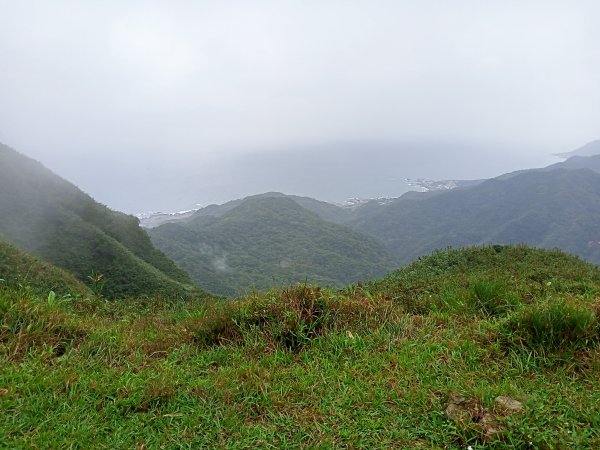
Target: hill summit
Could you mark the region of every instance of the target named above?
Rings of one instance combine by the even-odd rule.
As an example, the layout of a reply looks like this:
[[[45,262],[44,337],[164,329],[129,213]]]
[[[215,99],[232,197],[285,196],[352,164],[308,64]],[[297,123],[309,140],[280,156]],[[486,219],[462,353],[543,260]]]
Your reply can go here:
[[[307,281],[327,286],[339,287],[352,282],[381,276],[394,266],[384,247],[373,238],[354,231],[343,225],[328,222],[302,206],[292,197],[271,194],[251,198],[214,208],[209,212],[201,210],[189,219],[176,223],[170,223],[148,230],[154,244],[190,273],[198,284],[213,292],[231,296],[254,288],[261,290],[296,282]],[[311,205],[319,205],[323,202],[312,201]]]

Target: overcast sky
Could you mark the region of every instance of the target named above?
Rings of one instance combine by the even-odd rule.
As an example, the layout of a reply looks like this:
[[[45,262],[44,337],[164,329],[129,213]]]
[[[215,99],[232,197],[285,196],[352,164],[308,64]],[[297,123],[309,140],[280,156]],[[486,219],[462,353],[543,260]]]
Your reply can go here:
[[[0,141],[40,161],[109,206],[130,212],[152,209],[176,209],[193,200],[204,204],[265,190],[286,189],[325,198],[378,193],[364,186],[376,186],[377,170],[393,160],[398,177],[489,177],[524,166],[549,164],[553,152],[568,151],[600,137],[600,2],[596,0],[534,1],[355,0],[239,1],[62,1],[0,0]],[[336,164],[346,161],[369,167],[367,179],[358,183],[340,175]],[[271,181],[265,165],[277,160],[278,175]],[[323,164],[316,180],[306,173],[314,162]],[[389,196],[395,188],[388,186],[378,192]],[[324,185],[321,178],[329,171],[331,179]],[[377,163],[363,162],[376,153]]]

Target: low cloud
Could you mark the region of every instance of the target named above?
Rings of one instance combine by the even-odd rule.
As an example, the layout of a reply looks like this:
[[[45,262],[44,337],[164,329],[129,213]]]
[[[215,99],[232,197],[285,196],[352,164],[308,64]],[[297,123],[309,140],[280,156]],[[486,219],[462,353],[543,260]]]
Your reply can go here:
[[[108,205],[130,211],[146,209],[151,194],[181,191],[188,178],[204,180],[221,175],[212,186],[223,185],[229,190],[242,160],[274,152],[293,156],[305,149],[340,141],[398,143],[405,160],[419,159],[403,144],[425,140],[446,143],[451,150],[441,153],[434,163],[442,167],[465,157],[456,153],[460,143],[469,142],[467,151],[505,148],[496,162],[523,160],[522,151],[541,163],[547,154],[569,150],[600,136],[600,32],[595,19],[600,16],[600,3],[595,1],[561,2],[515,2],[367,1],[281,2],[272,1],[216,2],[91,2],[26,0],[17,2],[0,1],[0,57],[4,63],[0,76],[0,140],[48,165]],[[198,195],[200,201],[217,201],[216,196]],[[249,194],[254,190],[250,184],[242,189]]]

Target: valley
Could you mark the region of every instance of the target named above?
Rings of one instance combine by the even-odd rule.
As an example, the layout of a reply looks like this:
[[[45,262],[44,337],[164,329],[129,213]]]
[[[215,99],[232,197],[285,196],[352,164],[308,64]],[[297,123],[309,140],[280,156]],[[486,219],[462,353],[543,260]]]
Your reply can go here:
[[[540,169],[528,169],[502,175],[490,180],[427,182],[420,188],[422,192],[411,191],[397,198],[351,199],[340,205],[308,198],[278,193],[268,193],[182,213],[156,215],[140,219],[156,246],[193,275],[196,282],[222,295],[232,295],[255,288],[262,289],[279,286],[286,282],[307,280],[328,286],[339,287],[350,282],[360,281],[400,264],[407,264],[436,249],[491,244],[525,244],[548,249],[559,248],[597,264],[600,260],[599,246],[592,244],[600,239],[596,224],[600,222],[600,155],[586,156],[574,155],[564,161]],[[374,268],[371,272],[360,271],[337,277],[326,276],[315,260],[307,266],[291,264],[300,248],[293,242],[300,231],[322,235],[317,231],[325,222],[338,225],[340,232],[353,233],[362,240],[363,251],[349,260],[345,254],[333,255],[348,268],[363,263]],[[277,203],[289,206],[296,204],[296,214],[315,214],[324,221],[321,225],[308,221],[303,227],[301,218],[291,215],[286,218],[285,208],[278,209]],[[242,204],[258,201],[270,211],[271,217],[263,217],[263,223],[252,215],[259,211]],[[267,223],[277,223],[277,228],[290,227],[288,234],[280,235],[278,245]],[[223,262],[233,252],[234,264],[218,268],[215,264],[219,257]],[[259,239],[249,234],[251,229],[265,234]],[[231,239],[230,248],[221,242]],[[366,248],[376,250],[372,256]],[[227,280],[216,284],[215,279]],[[326,263],[332,268],[330,257]],[[283,204],[282,199],[292,200]]]

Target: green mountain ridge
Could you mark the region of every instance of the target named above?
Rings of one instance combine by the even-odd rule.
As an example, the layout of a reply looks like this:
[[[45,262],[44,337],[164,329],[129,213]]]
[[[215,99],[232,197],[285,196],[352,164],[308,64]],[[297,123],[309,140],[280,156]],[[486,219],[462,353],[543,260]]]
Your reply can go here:
[[[597,226],[600,221],[600,175],[588,169],[573,170],[557,169],[558,170],[525,172],[505,179],[493,179],[468,189],[450,191],[422,200],[402,199],[380,208],[373,214],[362,217],[351,223],[352,227],[380,239],[402,263],[407,263],[438,248],[457,247],[490,243],[520,243],[547,248],[557,247],[596,263],[600,263],[600,232]]]
[[[574,155],[564,161],[551,165],[541,170],[553,170],[557,168],[561,168],[574,170],[579,169],[589,169],[595,172],[600,173],[600,155],[596,155],[584,156]]]
[[[230,295],[239,293],[239,288],[253,286],[262,288],[297,279],[283,274],[277,262],[287,263],[285,251],[274,250],[277,259],[266,263],[277,244],[272,238],[273,231],[265,231],[261,238],[261,249],[251,248],[249,229],[226,227],[225,215],[235,212],[235,222],[252,221],[252,207],[241,208],[248,201],[286,199],[330,222],[375,238],[377,242],[365,241],[363,245],[375,245],[382,256],[378,264],[390,268],[389,257],[397,264],[407,264],[436,249],[488,244],[525,244],[546,248],[560,248],[594,263],[600,263],[600,235],[596,230],[596,223],[600,223],[599,182],[600,156],[583,157],[573,156],[565,161],[544,168],[524,170],[502,175],[496,178],[466,184],[450,191],[410,192],[384,205],[375,200],[353,208],[346,208],[313,199],[271,192],[201,209],[190,218],[150,232],[156,245],[194,275],[195,279],[216,291]],[[325,270],[313,261],[312,275],[317,283],[331,284],[331,277],[323,276]],[[293,224],[294,218],[283,216],[268,220],[283,227],[299,226],[303,221]],[[235,253],[235,269],[219,270],[218,264],[225,264],[230,252]],[[301,267],[302,273],[310,273],[310,267]],[[230,240],[225,247],[216,242]],[[371,261],[377,263],[377,255],[372,255]],[[309,228],[317,225],[304,223]],[[256,228],[265,224],[255,223]]]
[[[184,297],[194,292],[192,280],[211,291],[230,296],[255,288],[260,290],[306,280],[328,286],[340,286],[353,282],[381,276],[398,264],[406,264],[436,249],[496,243],[522,243],[545,248],[557,247],[600,264],[600,236],[595,227],[600,219],[599,184],[600,156],[576,156],[545,168],[520,171],[450,190],[421,193],[410,192],[386,204],[372,201],[355,208],[346,208],[306,197],[270,192],[203,208],[187,218],[146,231],[140,228],[137,218],[110,210],[36,162],[5,146],[0,147],[0,238],[75,274],[84,283],[93,270],[106,276],[106,295],[113,298],[134,295],[173,295]]]
[[[344,226],[329,222],[299,205],[296,199],[277,194],[249,198],[236,202],[232,208],[230,203],[220,214],[198,215],[183,223],[165,224],[149,230],[153,243],[192,275],[195,281],[210,291],[226,295],[234,295],[253,288],[262,289],[306,280],[329,286],[341,286],[352,282],[381,276],[394,266],[384,247],[374,239],[351,230]],[[313,206],[324,202],[312,201]]]
[[[189,276],[153,246],[147,234],[139,226],[139,222],[135,217],[113,211],[97,202],[70,183],[57,176],[38,162],[18,153],[6,146],[0,145],[0,238],[75,274],[81,281],[86,282],[92,271],[103,274],[106,281],[104,294],[111,298],[135,295],[168,295],[187,296],[195,291]]]
[[[190,215],[173,214],[161,216],[159,220],[141,220],[142,226],[149,228],[153,228],[166,223],[185,223],[205,216],[220,217],[224,214],[241,205],[244,201],[252,199],[273,198],[280,198],[285,197],[293,200],[299,205],[308,210],[317,214],[324,220],[342,224],[352,219],[354,215],[352,210],[343,208],[334,204],[307,197],[286,194],[279,192],[268,192],[260,194],[253,195],[242,198],[229,201],[220,205],[212,204],[199,209]]]

